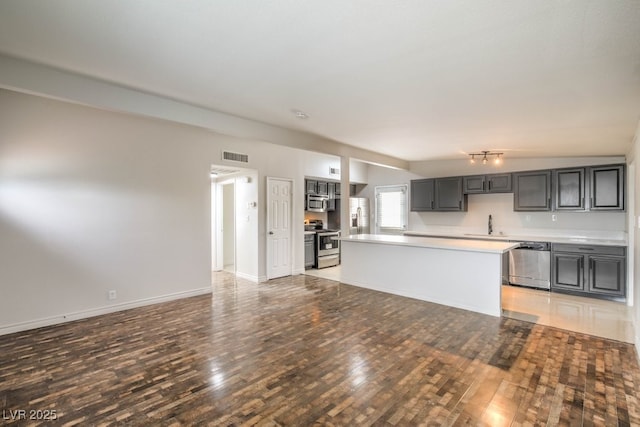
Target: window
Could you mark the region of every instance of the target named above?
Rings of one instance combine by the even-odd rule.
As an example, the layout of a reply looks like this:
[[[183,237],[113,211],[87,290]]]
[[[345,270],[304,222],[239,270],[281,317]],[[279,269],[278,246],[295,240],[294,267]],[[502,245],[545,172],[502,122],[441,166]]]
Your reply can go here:
[[[381,186],[375,187],[376,219],[376,232],[384,234],[399,234],[406,230],[408,221],[407,200],[407,184],[403,185]]]

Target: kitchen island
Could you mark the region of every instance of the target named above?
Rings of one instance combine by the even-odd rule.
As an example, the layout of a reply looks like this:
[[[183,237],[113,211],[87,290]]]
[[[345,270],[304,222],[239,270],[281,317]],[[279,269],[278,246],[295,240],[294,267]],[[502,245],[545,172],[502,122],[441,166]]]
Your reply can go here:
[[[388,235],[378,235],[362,234],[342,238],[342,263],[341,282],[357,286],[478,312],[494,316],[501,316],[501,278],[503,254],[519,244],[509,242]]]

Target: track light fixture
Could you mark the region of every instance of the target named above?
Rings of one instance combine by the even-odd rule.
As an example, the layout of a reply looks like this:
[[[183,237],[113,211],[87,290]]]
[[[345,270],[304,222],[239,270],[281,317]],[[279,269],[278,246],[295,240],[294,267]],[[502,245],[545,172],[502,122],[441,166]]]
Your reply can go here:
[[[487,151],[482,151],[479,153],[469,153],[470,157],[471,155],[470,162],[471,164],[475,164],[476,162],[475,156],[482,156],[482,164],[487,165],[490,156],[495,156],[494,164],[498,165],[502,164],[503,160],[503,153]]]

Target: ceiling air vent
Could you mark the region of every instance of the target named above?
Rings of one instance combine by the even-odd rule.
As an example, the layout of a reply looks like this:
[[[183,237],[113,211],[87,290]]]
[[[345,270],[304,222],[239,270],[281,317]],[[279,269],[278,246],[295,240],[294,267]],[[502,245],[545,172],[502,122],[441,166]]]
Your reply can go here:
[[[222,159],[224,160],[233,161],[237,162],[248,163],[248,156],[247,154],[243,154],[226,151],[223,151]]]

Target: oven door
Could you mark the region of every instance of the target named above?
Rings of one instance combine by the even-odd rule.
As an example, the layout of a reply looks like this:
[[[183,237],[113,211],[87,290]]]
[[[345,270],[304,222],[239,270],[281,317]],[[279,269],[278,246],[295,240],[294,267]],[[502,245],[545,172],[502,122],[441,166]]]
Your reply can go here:
[[[340,253],[340,247],[339,232],[331,232],[329,233],[317,233],[317,252],[318,256],[322,256],[338,254]]]

